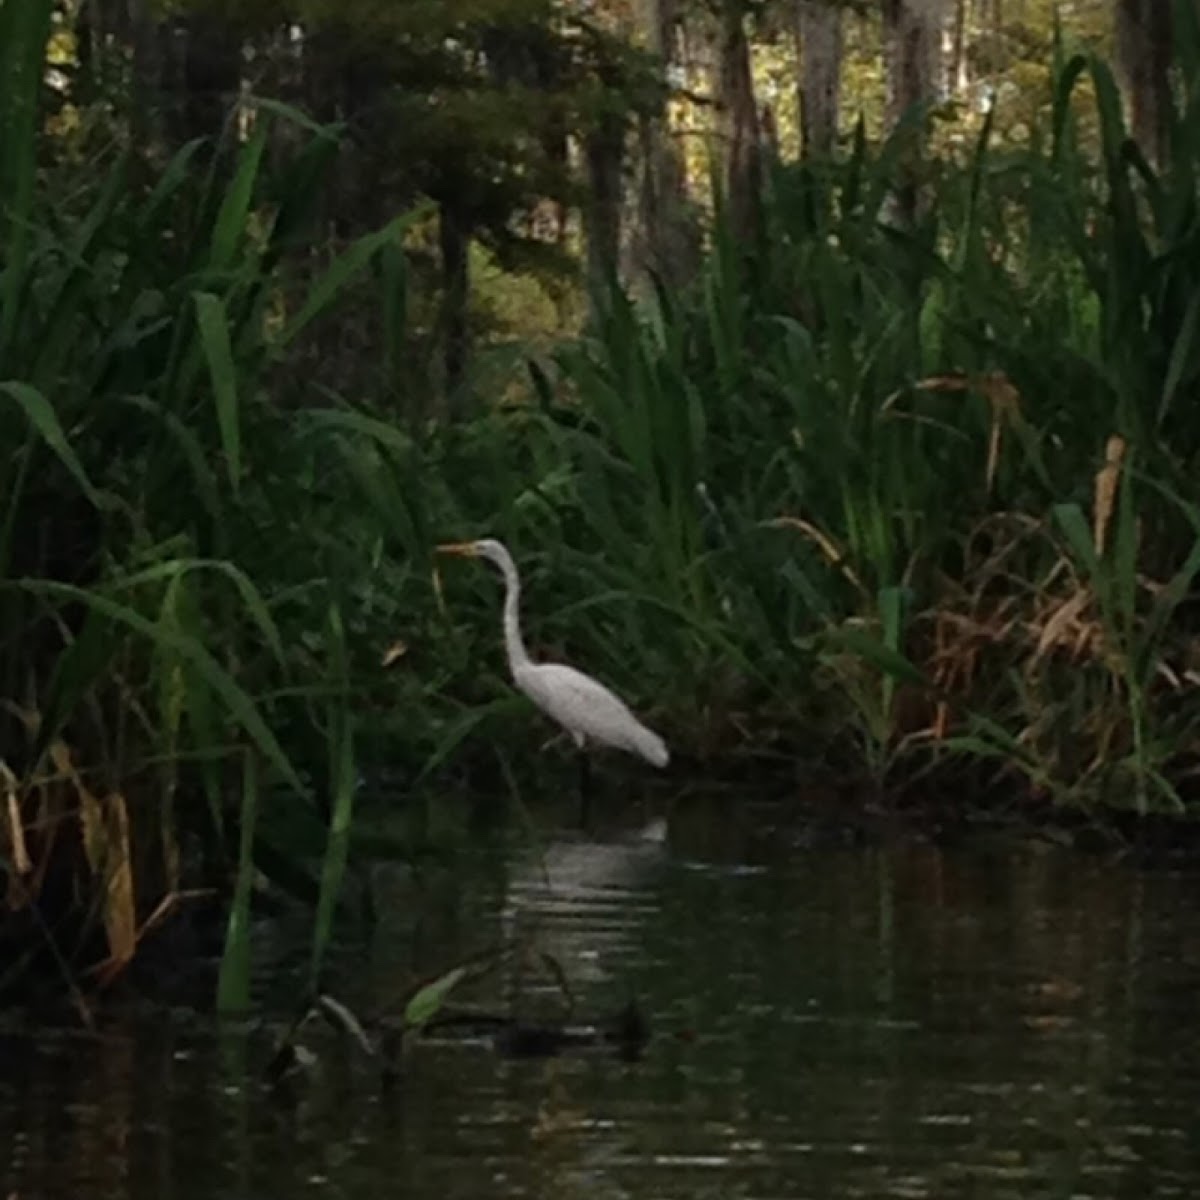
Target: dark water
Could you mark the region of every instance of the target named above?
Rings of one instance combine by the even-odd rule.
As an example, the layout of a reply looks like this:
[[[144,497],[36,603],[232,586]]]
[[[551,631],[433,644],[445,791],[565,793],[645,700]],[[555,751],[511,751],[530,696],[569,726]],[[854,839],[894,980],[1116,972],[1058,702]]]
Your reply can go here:
[[[370,1064],[320,1043],[317,1070],[287,1104],[267,1097],[257,1079],[270,1038],[256,1022],[221,1030],[205,1016],[158,1007],[106,1022],[98,1034],[0,1023],[0,1197],[485,1197],[1135,1197],[1200,1196],[1200,882],[1194,875],[1150,871],[1034,848],[945,853],[929,848],[791,850],[784,835],[753,840],[677,821],[665,848],[564,844],[552,849],[553,895],[519,862],[480,852],[478,870],[420,891],[381,872],[384,918],[367,945],[341,948],[345,999],[364,1002],[394,989],[414,955],[435,967],[533,921],[572,979],[581,1009],[600,1013],[637,991],[655,1031],[640,1063],[595,1054],[520,1061],[502,1059],[481,1042],[417,1046],[399,1090],[384,1093]],[[544,981],[506,974],[473,998],[499,1005],[518,993],[534,1004],[552,994]],[[292,986],[282,967],[262,992],[273,1004]]]

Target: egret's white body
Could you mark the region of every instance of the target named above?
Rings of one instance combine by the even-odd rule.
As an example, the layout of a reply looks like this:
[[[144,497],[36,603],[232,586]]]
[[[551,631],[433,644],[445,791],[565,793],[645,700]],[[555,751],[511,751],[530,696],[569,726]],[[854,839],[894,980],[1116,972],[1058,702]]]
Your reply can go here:
[[[441,552],[484,558],[499,567],[507,587],[503,612],[503,629],[508,662],[514,683],[537,707],[563,727],[581,749],[591,742],[616,748],[639,756],[658,768],[665,767],[670,757],[663,739],[643,724],[619,697],[598,681],[569,665],[558,663],[534,663],[530,658],[521,635],[519,609],[521,585],[517,569],[507,548],[494,538],[437,547]]]

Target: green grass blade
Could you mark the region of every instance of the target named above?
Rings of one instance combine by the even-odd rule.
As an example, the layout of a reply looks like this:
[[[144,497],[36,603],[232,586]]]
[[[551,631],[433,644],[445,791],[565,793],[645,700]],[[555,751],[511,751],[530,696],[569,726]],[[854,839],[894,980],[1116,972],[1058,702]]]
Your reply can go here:
[[[310,966],[310,984],[314,990],[318,988],[324,956],[331,937],[334,917],[346,866],[357,774],[354,751],[354,723],[344,693],[349,684],[345,652],[345,639],[340,616],[335,606],[330,612],[329,627],[332,649],[334,684],[342,691],[329,705],[327,742],[330,755],[330,792],[332,799],[332,810],[322,867]]]
[[[1159,426],[1165,419],[1181,384],[1194,379],[1200,366],[1200,291],[1196,291],[1191,297],[1172,348],[1157,415]]]
[[[877,600],[881,620],[884,644],[889,651],[902,657],[902,637],[904,602],[904,589],[894,586],[888,586],[880,589]],[[882,704],[884,713],[890,713],[895,689],[896,677],[891,670],[884,672],[882,691]]]
[[[322,964],[334,927],[334,918],[346,868],[357,773],[354,758],[354,719],[347,702],[350,679],[346,651],[346,636],[340,612],[335,604],[330,606],[328,622],[330,657],[330,683],[336,692],[329,702],[326,741],[329,751],[329,791],[332,807],[320,879],[320,892],[317,899],[317,915],[313,930],[310,982],[314,990],[318,989]]]
[[[147,231],[153,228],[161,212],[184,183],[188,180],[193,161],[207,139],[197,138],[187,143],[176,152],[162,173],[143,205],[139,219],[139,228]]]
[[[256,94],[248,98],[248,102],[254,109],[287,121],[318,138],[335,140],[344,128],[343,124],[336,122],[326,124],[316,121],[301,109],[271,97]]]
[[[123,151],[114,165],[106,174],[99,196],[68,245],[63,247],[66,269],[57,272],[45,271],[46,299],[41,306],[46,314],[39,324],[32,369],[27,377],[36,384],[55,377],[65,361],[70,361],[72,341],[80,335],[79,313],[93,283],[96,260],[104,254],[102,235],[107,233],[128,192],[128,151]]]
[[[407,1002],[404,1013],[404,1025],[407,1030],[418,1031],[432,1019],[440,1011],[451,991],[468,975],[468,966],[458,965],[417,990]]]
[[[103,595],[77,586],[49,580],[19,579],[8,585],[36,595],[79,602],[144,636],[154,644],[172,649],[189,662],[213,691],[224,701],[230,715],[246,732],[266,758],[277,767],[287,782],[302,796],[308,796],[308,791],[252,699],[195,638],[161,627],[134,610]]]
[[[127,404],[162,423],[171,441],[175,443],[189,470],[196,495],[207,512],[215,521],[221,518],[221,503],[216,477],[207,463],[202,445],[193,430],[174,413],[143,395],[121,396],[118,402]]]
[[[863,630],[850,627],[830,631],[826,638],[833,646],[851,653],[873,666],[891,680],[909,683],[928,688],[929,682],[922,673],[904,654]]]
[[[52,406],[40,391],[24,383],[14,381],[0,382],[0,392],[10,397],[22,410],[43,441],[52,451],[78,484],[81,490],[96,507],[103,507],[102,497],[91,481],[82,463],[72,448]]]
[[[1091,531],[1081,508],[1076,502],[1055,504],[1052,511],[1055,519],[1062,529],[1077,560],[1083,565],[1088,576],[1097,584],[1101,581],[1102,564],[1097,556]]]
[[[1129,451],[1120,474],[1112,565],[1112,582],[1119,614],[1124,624],[1124,632],[1127,639],[1131,639],[1137,617],[1136,600],[1138,587],[1137,564],[1139,534],[1137,516],[1134,507],[1133,469],[1133,452]]]
[[[414,787],[430,776],[480,726],[494,716],[523,711],[528,707],[524,697],[508,694],[483,704],[476,705],[468,709],[445,727],[433,750],[413,780]]]
[[[214,571],[227,577],[238,591],[246,610],[263,636],[263,640],[281,664],[284,660],[283,643],[277,626],[271,615],[264,597],[246,573],[232,561],[212,559],[170,559],[155,564],[145,569],[121,576],[109,582],[107,586],[114,591],[129,590],[151,583],[166,580],[172,581],[194,571]]]
[[[419,207],[412,212],[397,218],[381,229],[358,240],[336,260],[313,285],[299,311],[286,325],[275,340],[276,350],[284,349],[317,317],[326,310],[346,285],[356,277],[383,248],[397,243],[407,228],[426,214],[426,207]]]
[[[120,641],[113,636],[112,623],[96,610],[88,610],[81,628],[74,639],[58,657],[42,700],[39,725],[29,759],[30,769],[36,769],[48,747],[59,735],[80,703],[104,676],[120,647]]]
[[[237,373],[230,340],[228,320],[222,301],[211,293],[193,293],[203,349],[209,371],[221,440],[231,487],[234,493],[238,495],[241,473],[241,450],[237,387]]]
[[[1055,81],[1052,100],[1052,155],[1055,161],[1059,161],[1073,149],[1071,136],[1072,130],[1072,116],[1071,99],[1073,91],[1088,68],[1088,58],[1082,54],[1076,54],[1062,66]]]
[[[402,366],[405,360],[405,341],[409,323],[409,294],[410,286],[408,264],[402,247],[395,243],[387,243],[380,251],[380,284],[383,290],[382,307],[382,335],[386,385],[396,389],[402,385]]]
[[[267,139],[267,122],[258,122],[251,138],[241,153],[237,171],[225,194],[215,223],[211,244],[209,266],[219,272],[229,270],[236,260],[239,244],[245,231]]]
[[[0,8],[0,140],[0,258],[5,264],[0,280],[0,372],[16,332],[25,283],[31,236],[31,223],[35,209],[36,137],[43,65],[51,28],[54,0],[6,0]]]
[[[1200,536],[1194,542],[1184,562],[1167,583],[1155,597],[1143,634],[1143,640],[1149,647],[1154,644],[1179,606],[1184,602],[1200,569]]]
[[[330,719],[335,721],[335,733],[330,737],[332,761],[331,781],[333,809],[322,868],[310,968],[310,981],[314,988],[318,985],[322,964],[332,933],[333,920],[347,863],[356,779],[352,716],[340,711]]]
[[[406,457],[414,451],[415,444],[409,435],[395,426],[386,422],[352,410],[322,409],[312,409],[298,415],[305,424],[316,429],[334,429],[373,439],[388,449]]]
[[[240,802],[240,827],[238,867],[218,979],[216,1006],[218,1013],[242,1012],[249,1008],[251,961],[250,947],[252,886],[255,869],[253,858],[254,837],[258,814],[258,782],[257,763],[253,750],[244,751],[242,787]]]

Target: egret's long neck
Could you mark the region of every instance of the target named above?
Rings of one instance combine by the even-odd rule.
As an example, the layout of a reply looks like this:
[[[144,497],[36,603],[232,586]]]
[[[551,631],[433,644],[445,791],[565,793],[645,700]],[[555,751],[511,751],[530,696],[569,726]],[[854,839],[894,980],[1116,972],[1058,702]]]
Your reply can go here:
[[[518,668],[528,665],[530,661],[521,633],[519,610],[521,587],[519,576],[514,563],[508,558],[496,561],[505,580],[506,593],[503,611],[503,627],[506,650],[511,670],[515,673]]]

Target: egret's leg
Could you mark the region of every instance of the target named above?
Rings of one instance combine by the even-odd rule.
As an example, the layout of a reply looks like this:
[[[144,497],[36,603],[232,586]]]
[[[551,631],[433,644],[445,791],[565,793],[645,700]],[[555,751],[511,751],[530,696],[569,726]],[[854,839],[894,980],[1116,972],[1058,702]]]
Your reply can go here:
[[[585,738],[581,735],[577,735],[574,739],[578,748],[579,768],[579,822],[580,828],[586,830],[590,824],[591,761],[587,751]]]
[[[587,830],[590,826],[590,818],[591,784],[592,780],[591,769],[591,761],[589,755],[585,751],[580,753],[580,807],[579,814],[580,828]]]

